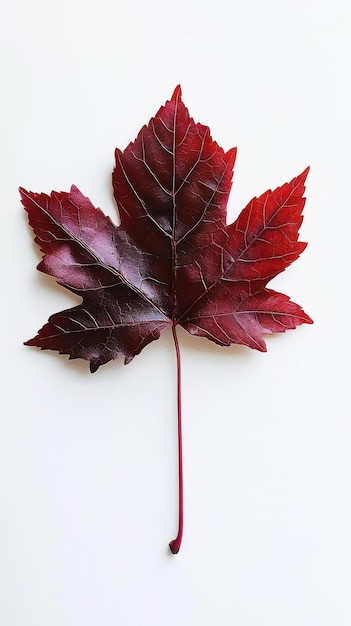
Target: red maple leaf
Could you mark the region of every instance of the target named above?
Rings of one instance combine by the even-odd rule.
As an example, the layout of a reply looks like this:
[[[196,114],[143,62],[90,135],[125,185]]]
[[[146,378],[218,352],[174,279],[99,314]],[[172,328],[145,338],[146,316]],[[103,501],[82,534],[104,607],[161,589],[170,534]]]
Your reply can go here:
[[[123,152],[116,150],[116,165],[112,178],[115,198],[121,222],[118,228],[73,185],[70,192],[52,192],[50,196],[19,190],[43,258],[37,269],[56,277],[58,282],[82,298],[82,304],[52,315],[46,325],[26,344],[89,360],[92,373],[112,359],[123,358],[126,364],[167,327],[172,328],[178,362],[179,490],[179,536],[170,544],[172,552],[179,552],[183,526],[180,386],[180,357],[175,327],[180,325],[192,334],[205,337],[220,345],[241,344],[263,351],[267,350],[262,335],[284,331],[312,321],[301,308],[285,295],[267,288],[267,283],[297,259],[307,244],[298,241],[298,232],[302,219],[304,185],[308,169],[288,183],[253,199],[243,210],[233,224],[226,224],[226,207],[231,186],[236,149],[224,152],[212,138],[208,127],[194,123],[181,99],[181,89],[177,86],[172,97]]]

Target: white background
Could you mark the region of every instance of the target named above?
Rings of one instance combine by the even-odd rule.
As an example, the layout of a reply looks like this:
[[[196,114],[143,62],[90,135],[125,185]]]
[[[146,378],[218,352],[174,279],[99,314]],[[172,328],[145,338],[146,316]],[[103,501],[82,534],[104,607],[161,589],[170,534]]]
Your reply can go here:
[[[14,0],[3,5],[1,31],[1,317],[0,548],[0,623],[6,626],[347,626],[351,624],[351,429],[350,392],[350,110],[351,10],[349,0],[238,1],[144,0]],[[305,253],[271,285],[292,296],[313,318],[316,323],[269,339],[266,355],[238,347],[223,349],[179,331],[183,363],[183,395],[185,491],[185,531],[181,553],[173,557],[166,547],[177,531],[176,420],[175,360],[170,332],[149,346],[127,367],[115,362],[90,375],[86,363],[23,346],[52,313],[73,304],[73,296],[34,268],[40,259],[17,194],[19,184],[34,191],[68,190],[72,182],[116,220],[110,184],[114,147],[125,147],[180,83],[185,101],[195,119],[210,126],[213,136],[225,149],[238,145],[234,184],[228,209],[230,221],[253,196],[289,180],[310,164],[302,239],[310,243]]]

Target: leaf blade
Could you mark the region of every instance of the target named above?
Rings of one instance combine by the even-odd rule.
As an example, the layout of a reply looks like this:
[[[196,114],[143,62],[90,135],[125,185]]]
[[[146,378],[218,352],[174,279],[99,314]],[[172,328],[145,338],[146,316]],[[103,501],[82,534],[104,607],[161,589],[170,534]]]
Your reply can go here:
[[[28,344],[69,354],[70,358],[83,358],[89,361],[93,370],[112,359],[122,357],[127,363],[165,328],[179,324],[193,334],[204,336],[221,345],[240,343],[262,351],[266,349],[263,335],[282,331],[312,321],[301,308],[286,296],[267,289],[267,283],[299,257],[307,245],[299,240],[307,169],[290,182],[251,200],[232,224],[226,224],[226,208],[231,188],[236,149],[225,152],[212,138],[208,127],[194,122],[182,100],[179,85],[170,99],[141,130],[135,140],[123,151],[116,149],[116,164],[111,179],[121,222],[118,228],[73,185],[70,192],[52,192],[50,196],[19,190],[43,258],[37,269],[55,277],[58,282],[82,298],[82,304],[50,317],[49,321]]]

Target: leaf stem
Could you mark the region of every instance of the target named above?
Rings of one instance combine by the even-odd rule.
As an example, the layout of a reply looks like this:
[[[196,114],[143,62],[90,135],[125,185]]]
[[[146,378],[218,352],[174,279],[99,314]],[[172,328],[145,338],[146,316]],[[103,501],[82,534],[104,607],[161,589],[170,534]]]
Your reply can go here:
[[[182,540],[183,530],[183,516],[184,512],[183,505],[183,465],[182,442],[182,423],[181,400],[181,365],[179,344],[176,332],[176,326],[172,325],[172,332],[176,354],[177,370],[177,414],[178,436],[178,496],[179,500],[178,505],[178,533],[176,538],[169,543],[170,550],[173,554],[177,554],[179,552]]]

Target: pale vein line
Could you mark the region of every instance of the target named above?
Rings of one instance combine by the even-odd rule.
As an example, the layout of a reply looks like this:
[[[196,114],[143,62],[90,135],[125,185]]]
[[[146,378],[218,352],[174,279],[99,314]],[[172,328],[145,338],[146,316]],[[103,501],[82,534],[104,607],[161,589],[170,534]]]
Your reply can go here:
[[[178,194],[181,189],[187,181],[189,177],[190,177],[192,173],[201,161],[201,157],[203,153],[204,149],[205,141],[207,137],[208,133],[208,129],[206,129],[206,131],[203,136],[201,146],[200,148],[198,157],[194,164],[190,169],[188,173],[185,177],[182,182],[179,186],[175,191],[175,194]],[[212,153],[211,156],[207,159],[205,160],[209,161],[213,156],[213,154]]]
[[[211,204],[214,197],[217,192],[220,185],[228,169],[229,165],[229,163],[227,162],[224,169],[222,174],[214,190],[211,196],[207,202],[205,204],[204,210],[199,218],[192,228],[191,228],[178,240],[177,245],[190,235],[189,234],[195,230],[204,218],[205,215],[208,208]]]
[[[156,139],[163,150],[171,155],[172,155],[172,151],[166,147],[166,145],[162,142],[157,133],[155,127],[154,120],[151,120],[151,122],[153,133]]]
[[[121,169],[126,180],[131,189],[140,203],[144,211],[146,216],[154,223],[158,230],[159,230],[168,238],[170,237],[169,233],[166,232],[160,225],[150,214],[143,200],[139,195],[130,180],[121,161],[119,154],[118,153],[118,158]]]

